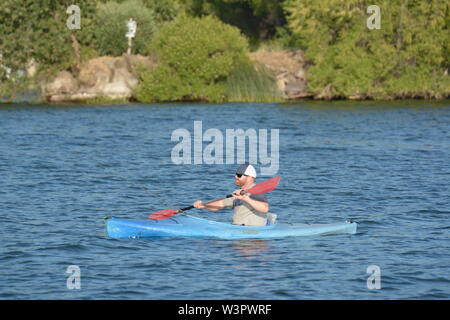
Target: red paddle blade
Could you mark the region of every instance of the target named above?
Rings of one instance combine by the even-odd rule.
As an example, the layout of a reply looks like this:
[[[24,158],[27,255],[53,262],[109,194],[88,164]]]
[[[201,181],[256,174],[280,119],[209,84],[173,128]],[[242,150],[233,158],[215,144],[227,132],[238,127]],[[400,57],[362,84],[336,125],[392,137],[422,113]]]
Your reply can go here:
[[[179,210],[169,209],[163,209],[165,210],[158,211],[150,214],[148,217],[150,219],[156,220],[161,219],[166,219],[179,212],[177,211]]]
[[[276,188],[279,183],[281,176],[278,176],[264,181],[245,191],[249,192],[247,193],[255,194],[259,194],[268,192],[272,191]]]

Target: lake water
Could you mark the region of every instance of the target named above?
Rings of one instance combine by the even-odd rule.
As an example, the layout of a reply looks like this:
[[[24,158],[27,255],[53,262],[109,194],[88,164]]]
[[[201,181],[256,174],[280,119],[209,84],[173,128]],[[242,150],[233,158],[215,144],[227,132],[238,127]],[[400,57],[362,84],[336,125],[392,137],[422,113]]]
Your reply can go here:
[[[450,299],[450,102],[400,101],[396,102],[308,102],[292,104],[185,104],[86,106],[0,105],[0,299]],[[329,223],[352,219],[358,222],[358,234],[259,241],[232,241],[208,239],[127,240],[109,239],[105,233],[103,217],[144,218],[151,212],[167,208],[190,205],[193,201],[214,199],[235,190],[233,172],[238,164],[174,164],[171,154],[177,142],[171,141],[171,134],[181,127],[194,134],[194,121],[201,121],[203,131],[213,128],[225,135],[227,129],[256,129],[279,129],[279,166],[275,174],[282,176],[281,184],[269,196],[272,212],[277,213],[279,222]],[[191,210],[190,214],[219,221],[231,221],[231,211],[215,212]]]

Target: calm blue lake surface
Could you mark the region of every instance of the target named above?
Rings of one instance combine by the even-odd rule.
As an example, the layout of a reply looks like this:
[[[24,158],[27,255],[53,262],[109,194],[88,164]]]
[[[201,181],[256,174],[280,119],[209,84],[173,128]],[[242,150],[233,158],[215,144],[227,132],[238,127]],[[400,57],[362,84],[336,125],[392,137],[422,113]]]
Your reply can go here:
[[[0,299],[450,299],[450,102],[402,101],[398,102],[311,102],[292,104],[231,104],[219,105],[197,104],[83,106],[0,105]],[[263,241],[230,241],[209,239],[129,240],[109,239],[105,233],[103,217],[144,218],[151,212],[167,208],[190,205],[193,201],[215,199],[235,190],[233,172],[238,164],[174,164],[170,153],[177,143],[171,140],[172,133],[180,127],[194,133],[194,121],[202,121],[203,132],[213,127],[225,135],[226,129],[279,129],[279,168],[276,174],[283,176],[280,185],[269,196],[272,212],[277,213],[279,222],[331,223],[351,218],[358,222],[358,234],[307,238],[291,238]],[[231,211],[215,212],[191,210],[190,214],[220,221],[231,221]],[[374,265],[380,269],[381,289],[369,289],[367,268]],[[80,288],[69,289],[73,274],[66,272],[71,265],[79,266]]]

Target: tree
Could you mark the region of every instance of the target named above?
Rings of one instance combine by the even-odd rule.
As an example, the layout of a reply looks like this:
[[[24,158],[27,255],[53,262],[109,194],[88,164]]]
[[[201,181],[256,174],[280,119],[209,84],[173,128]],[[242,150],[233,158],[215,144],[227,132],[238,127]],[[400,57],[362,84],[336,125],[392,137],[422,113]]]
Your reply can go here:
[[[78,0],[77,4],[81,10],[81,30],[71,30],[67,27],[66,22],[69,16],[65,11],[74,2],[71,0],[3,0],[0,4],[0,52],[3,58],[1,63],[15,71],[24,68],[31,57],[43,68],[51,66],[55,68],[66,68],[76,63],[76,44],[83,46],[92,43],[90,28],[92,17],[95,11],[95,2],[88,0]]]
[[[313,63],[308,74],[309,89],[318,94],[328,91],[328,97],[347,97],[353,95],[366,96],[376,98],[417,97],[443,97],[450,93],[450,84],[446,70],[448,66],[448,50],[449,46],[448,27],[449,5],[445,0],[429,1],[405,0],[381,0],[377,2],[381,10],[381,29],[369,30],[366,23],[369,16],[366,11],[371,2],[358,0],[328,0],[324,1],[304,0],[286,0],[284,7],[287,13],[288,25],[292,32],[297,38],[297,45],[306,50],[306,55]]]

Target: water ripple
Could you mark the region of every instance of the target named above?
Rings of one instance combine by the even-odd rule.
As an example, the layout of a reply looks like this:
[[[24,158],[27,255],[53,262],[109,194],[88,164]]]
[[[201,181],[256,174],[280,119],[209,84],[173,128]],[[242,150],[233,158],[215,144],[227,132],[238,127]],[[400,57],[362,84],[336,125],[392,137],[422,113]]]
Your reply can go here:
[[[357,105],[352,104],[307,102],[303,104],[252,104],[198,105],[194,104],[93,106],[0,108],[0,211],[1,240],[0,257],[0,299],[446,299],[450,297],[449,256],[450,202],[448,180],[450,106],[433,108],[422,105],[412,108],[380,102]],[[234,189],[233,172],[235,165],[175,165],[170,158],[172,146],[171,133],[178,128],[193,130],[193,120],[202,120],[204,129],[280,129],[279,173],[283,178],[278,189],[270,194],[271,210],[277,213],[280,222],[333,222],[353,218],[359,225],[357,235],[281,239],[270,241],[237,241],[174,239],[141,241],[109,239],[105,236],[103,217],[145,218],[152,211],[191,204],[196,199],[214,199]],[[79,266],[81,273],[81,290],[67,290],[68,266]],[[369,290],[367,267],[377,265],[381,271],[381,290]],[[192,210],[192,214],[220,221],[230,221],[230,212],[203,212]]]

